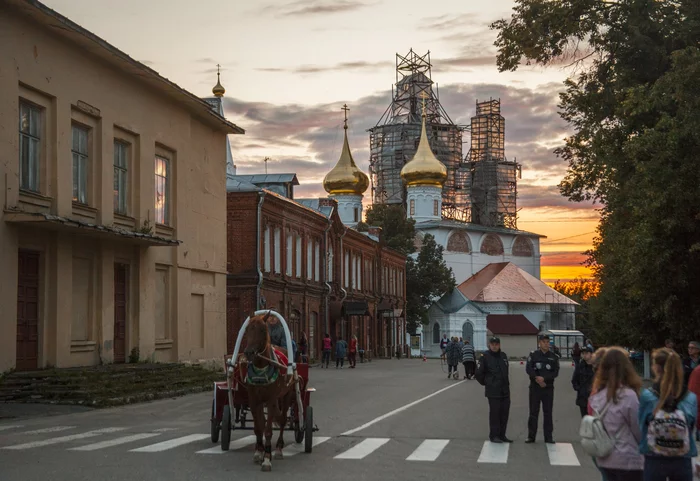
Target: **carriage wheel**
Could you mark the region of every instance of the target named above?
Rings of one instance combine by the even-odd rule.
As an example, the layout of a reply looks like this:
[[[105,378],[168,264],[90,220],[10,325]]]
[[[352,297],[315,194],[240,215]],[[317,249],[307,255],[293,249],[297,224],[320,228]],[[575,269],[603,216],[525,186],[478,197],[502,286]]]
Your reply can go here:
[[[304,430],[300,425],[299,421],[295,420],[293,424],[294,431],[295,435],[295,440],[297,444],[301,444],[303,441],[305,436],[305,432]]]
[[[231,414],[230,405],[223,406],[224,407],[221,425],[221,449],[224,451],[228,451],[229,449],[231,434]]]
[[[307,406],[306,409],[305,421],[304,425],[305,431],[305,453],[311,453],[313,445],[312,443],[313,439],[313,410],[311,406]]]
[[[214,408],[214,400],[212,403],[212,414],[210,424],[211,422],[211,440],[213,443],[217,443],[219,439],[220,427],[220,419],[216,418],[216,414]]]

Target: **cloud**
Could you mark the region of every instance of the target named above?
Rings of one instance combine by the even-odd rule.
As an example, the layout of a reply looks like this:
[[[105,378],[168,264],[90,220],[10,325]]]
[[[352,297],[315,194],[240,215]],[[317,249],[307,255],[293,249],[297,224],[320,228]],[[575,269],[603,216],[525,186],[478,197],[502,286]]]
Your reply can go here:
[[[517,158],[523,168],[523,177],[518,186],[518,206],[529,209],[550,207],[574,213],[594,209],[590,203],[573,204],[560,195],[557,186],[566,170],[566,162],[554,155],[553,150],[570,131],[557,114],[558,91],[562,88],[559,84],[548,84],[533,88],[518,87],[493,84],[447,84],[440,87],[440,101],[455,123],[467,126],[475,112],[475,102],[500,97],[502,113],[506,119],[506,154],[509,159]],[[247,129],[246,136],[231,136],[234,158],[241,173],[264,172],[263,157],[270,157],[268,168],[270,172],[296,172],[306,192],[323,192],[320,182],[339,157],[343,138],[343,98],[336,102],[314,105],[287,104],[279,105],[263,102],[249,102],[225,96],[225,110],[228,118]],[[349,104],[349,142],[356,162],[361,169],[368,173],[369,155],[369,128],[375,126],[390,104],[392,92],[386,91],[362,97]],[[463,156],[468,152],[470,133],[464,132]]]
[[[276,73],[285,73],[308,74],[343,71],[353,71],[372,70],[394,66],[395,63],[383,61],[379,62],[357,61],[352,61],[348,62],[344,62],[333,65],[304,65],[293,67],[267,67],[257,68],[256,70],[265,72]]]
[[[318,0],[298,0],[281,6],[278,2],[262,7],[260,11],[263,13],[273,13],[276,17],[295,16],[306,16],[327,15],[355,11],[369,6],[369,4],[354,0],[328,0],[324,1]]]
[[[573,251],[562,251],[558,252],[546,252],[541,254],[541,266],[570,266],[581,265],[586,261],[587,257],[584,253]]]

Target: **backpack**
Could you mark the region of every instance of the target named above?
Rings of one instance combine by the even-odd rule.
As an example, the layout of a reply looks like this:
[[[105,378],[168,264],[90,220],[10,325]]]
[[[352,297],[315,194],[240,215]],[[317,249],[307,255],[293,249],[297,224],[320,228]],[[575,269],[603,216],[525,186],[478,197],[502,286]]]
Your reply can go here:
[[[647,441],[649,448],[649,452],[654,455],[668,457],[682,457],[686,455],[690,452],[690,430],[685,415],[677,406],[673,411],[663,409],[659,409],[650,421],[648,426],[647,435]]]
[[[611,402],[609,400],[600,413],[596,413],[596,415],[587,415],[583,417],[580,426],[579,434],[581,438],[581,444],[585,452],[590,456],[595,457],[604,458],[610,455],[614,449],[616,438],[612,438],[608,433],[603,424],[603,419]]]

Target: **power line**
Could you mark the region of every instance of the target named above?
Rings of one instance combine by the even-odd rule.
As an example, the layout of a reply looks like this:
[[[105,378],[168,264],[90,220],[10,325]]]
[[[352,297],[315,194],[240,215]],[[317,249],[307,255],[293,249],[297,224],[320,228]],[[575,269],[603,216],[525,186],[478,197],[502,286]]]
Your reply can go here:
[[[596,233],[595,231],[591,231],[593,232],[589,232],[576,235],[557,239],[555,239],[548,241],[542,242],[542,244],[547,244],[559,241],[564,240],[570,239]]]

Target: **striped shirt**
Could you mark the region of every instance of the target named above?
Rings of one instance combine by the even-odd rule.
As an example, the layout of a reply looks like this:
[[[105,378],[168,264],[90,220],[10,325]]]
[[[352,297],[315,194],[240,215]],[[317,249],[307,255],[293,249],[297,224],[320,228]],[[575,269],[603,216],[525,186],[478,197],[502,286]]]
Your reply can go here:
[[[472,344],[465,344],[462,348],[462,362],[474,362],[475,360],[475,350]]]

